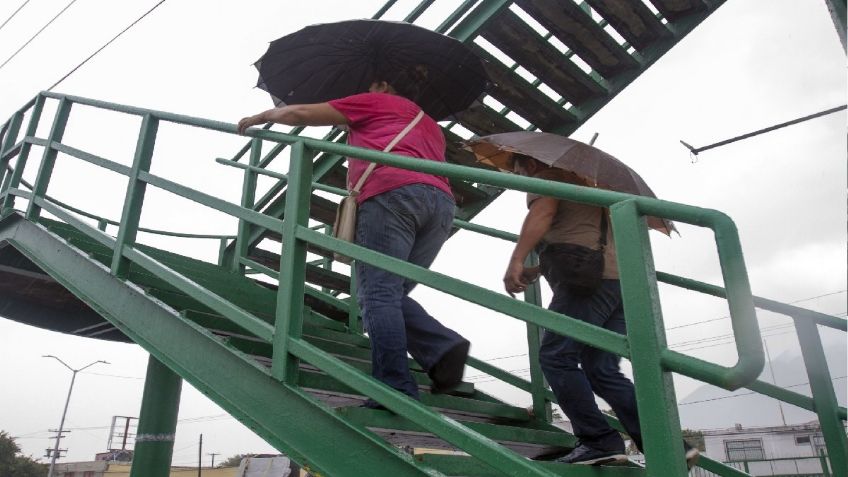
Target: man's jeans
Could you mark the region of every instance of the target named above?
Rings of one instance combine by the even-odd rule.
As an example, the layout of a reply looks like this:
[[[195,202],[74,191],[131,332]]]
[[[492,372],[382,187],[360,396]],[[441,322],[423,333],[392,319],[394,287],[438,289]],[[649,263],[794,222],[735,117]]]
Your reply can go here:
[[[623,450],[624,445],[619,433],[610,426],[597,406],[593,392],[608,403],[638,447],[642,449],[641,434],[633,384],[620,372],[619,365],[620,357],[546,330],[543,337],[540,352],[540,360],[543,371],[561,407],[573,426],[574,433],[583,444],[601,450]],[[567,287],[551,284],[555,295],[548,309],[622,334],[626,331],[619,280],[604,279],[602,284],[593,294],[586,296],[571,293]]]
[[[465,340],[460,335],[444,326],[427,313],[417,302],[408,296],[415,283],[372,265],[356,261],[357,291],[365,328],[371,338],[372,354],[372,373],[375,378],[416,399],[419,395],[417,386],[409,370],[407,351],[426,370],[430,370],[447,351]],[[449,235],[454,214],[455,203],[448,194],[430,185],[411,184],[375,196],[360,204],[357,216],[356,243],[373,250],[424,267],[429,267]]]

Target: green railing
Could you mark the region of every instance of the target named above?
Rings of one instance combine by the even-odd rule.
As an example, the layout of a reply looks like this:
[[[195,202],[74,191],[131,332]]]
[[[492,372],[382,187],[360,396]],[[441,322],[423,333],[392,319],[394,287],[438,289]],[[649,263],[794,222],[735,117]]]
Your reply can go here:
[[[477,433],[405,397],[302,340],[303,294],[317,295],[342,307],[348,303],[305,285],[307,244],[338,252],[527,323],[532,363],[538,350],[538,328],[545,328],[632,360],[649,476],[686,475],[671,371],[731,390],[744,386],[818,412],[835,476],[845,467],[844,409],[837,406],[816,328],[819,324],[845,330],[845,320],[752,297],[734,222],[719,212],[665,201],[405,157],[266,130],[251,129],[250,163],[246,166],[242,202],[240,206],[149,173],[159,123],[163,121],[234,134],[235,125],[54,93],[42,93],[11,117],[0,129],[0,195],[4,215],[12,212],[16,197],[28,199],[26,218],[36,222],[44,209],[114,250],[111,268],[113,275],[125,277],[129,263],[137,264],[273,346],[271,377],[295,386],[299,360],[304,360],[343,383],[460,448],[487,465],[513,474],[542,476],[552,474]],[[317,154],[353,157],[412,170],[610,208],[617,248],[628,333],[624,336],[381,254],[334,238],[309,227],[309,201],[313,188],[313,160]],[[145,191],[149,184],[239,219],[237,267],[254,267],[279,279],[276,319],[272,326],[187,279],[136,249],[136,239]],[[725,367],[670,350],[666,344],[656,279],[727,299],[739,358],[735,366]],[[90,225],[47,197],[48,184],[59,152],[130,178],[115,239]],[[725,289],[654,271],[645,216],[650,215],[713,229]],[[814,393],[812,399],[757,381],[765,362],[755,312],[755,305],[793,316],[803,343],[818,343],[803,351]],[[62,144],[65,127],[74,103],[143,117],[132,166],[128,167]],[[290,172],[276,178],[287,183],[284,221],[253,210],[257,174],[269,174],[259,166],[262,140],[290,146]],[[279,273],[247,260],[242,239],[251,225],[281,234],[283,243]],[[532,393],[538,418],[553,398],[536,367],[529,382],[473,358],[469,364]],[[44,148],[32,191],[22,189],[22,176],[32,145]],[[34,137],[47,98],[59,101],[47,139]],[[703,468],[725,475],[742,475],[737,471],[705,458]],[[511,240],[512,235],[459,221],[457,226]],[[17,141],[25,113],[31,116],[22,140]],[[532,290],[525,298],[538,304],[538,290]]]

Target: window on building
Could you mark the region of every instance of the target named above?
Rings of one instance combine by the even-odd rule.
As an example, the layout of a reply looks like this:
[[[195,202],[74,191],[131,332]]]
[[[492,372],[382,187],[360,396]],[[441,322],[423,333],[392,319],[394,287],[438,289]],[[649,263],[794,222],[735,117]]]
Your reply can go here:
[[[812,436],[812,440],[814,451],[817,456],[823,449],[826,455],[827,453],[826,444],[824,438],[822,434],[817,434]]]
[[[94,475],[94,471],[86,471],[83,473],[83,477],[95,477]]]
[[[740,440],[729,440],[725,441],[725,445],[728,461],[756,461],[765,459],[763,449],[762,441],[759,439],[744,439]]]
[[[809,445],[811,441],[811,439],[809,435],[796,435],[795,438],[796,445]]]

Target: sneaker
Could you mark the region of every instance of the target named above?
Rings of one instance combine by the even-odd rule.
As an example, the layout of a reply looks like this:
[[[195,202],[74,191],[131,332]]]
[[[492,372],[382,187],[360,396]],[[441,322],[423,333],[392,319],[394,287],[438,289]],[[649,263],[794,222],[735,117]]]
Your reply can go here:
[[[685,457],[688,469],[692,469],[695,465],[700,457],[700,453],[698,449],[690,445],[684,441]]]
[[[463,340],[445,353],[431,368],[427,373],[432,381],[431,392],[435,394],[444,393],[451,391],[461,384],[463,373],[469,350],[470,342]]]
[[[628,460],[622,450],[603,450],[597,449],[581,444],[570,453],[562,458],[556,459],[556,462],[571,464],[590,465],[594,466],[605,465],[619,465],[627,462]]]

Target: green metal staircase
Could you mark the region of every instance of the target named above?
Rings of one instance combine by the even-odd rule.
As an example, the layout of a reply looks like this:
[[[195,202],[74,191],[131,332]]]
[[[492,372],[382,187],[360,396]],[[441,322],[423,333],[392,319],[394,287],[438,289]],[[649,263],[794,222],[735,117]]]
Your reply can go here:
[[[249,144],[234,158],[217,162],[245,170],[240,204],[217,199],[215,191],[193,189],[150,172],[160,123],[190,126],[222,134],[236,133],[230,124],[54,93],[41,93],[1,126],[0,143],[0,310],[6,318],[69,334],[137,343],[151,354],[139,426],[133,477],[163,476],[170,462],[181,378],[192,385],[293,460],[326,476],[686,476],[672,375],[676,372],[729,390],[744,387],[817,413],[826,442],[832,475],[843,477],[848,466],[844,408],[837,404],[818,334],[818,326],[846,330],[846,320],[752,296],[735,225],[720,212],[646,198],[508,175],[478,167],[453,144],[446,165],[345,146],[337,130],[320,140],[268,130],[251,130]],[[459,199],[457,227],[508,241],[516,236],[468,222],[506,188],[609,207],[618,250],[628,332],[624,337],[541,308],[539,290],[533,286],[520,301],[335,239],[326,233],[337,203],[326,196],[344,194],[344,156],[450,177]],[[444,127],[449,138],[527,128],[569,134],[722,3],[694,0],[554,2],[465,1],[437,29],[479,46],[481,55],[499,55],[487,42],[514,59],[515,64],[489,62],[495,84],[483,102]],[[412,401],[371,378],[369,342],[362,332],[350,278],[330,260],[334,251],[384,268],[427,286],[526,323],[531,375],[528,381],[472,357],[467,364],[532,395],[532,412],[504,403],[466,383],[450,395],[430,394],[428,377],[412,359],[409,364],[422,392],[421,403]],[[539,331],[544,327],[630,359],[633,366],[648,467],[588,468],[527,459],[566,451],[576,444],[573,436],[550,424],[551,391],[547,389],[538,364]],[[657,281],[727,299],[740,360],[726,368],[687,356],[666,347]],[[645,218],[648,214],[713,230],[724,281],[721,287],[655,271]],[[755,307],[794,318],[814,394],[809,397],[756,380],[764,365]],[[47,194],[56,161],[80,161],[111,171],[129,179],[124,198],[122,213],[117,221],[97,216]],[[137,116],[142,122],[131,166],[127,166],[63,143],[65,128],[78,106]],[[165,191],[238,219],[238,231],[230,237],[143,229],[140,224],[147,187]],[[221,241],[219,263],[201,261],[137,242],[139,231]],[[703,457],[700,467],[723,476],[743,476],[743,472]],[[401,446],[463,451],[464,455],[408,455]],[[37,136],[47,103],[56,107],[48,136]],[[288,158],[287,174],[265,169],[277,156]],[[367,396],[385,405],[390,412],[357,407]],[[274,184],[257,197],[258,176],[275,178]],[[414,22],[433,2],[424,0],[406,19]],[[280,242],[270,252],[255,246],[265,238]],[[519,67],[528,70],[538,81],[518,75]],[[42,155],[33,165],[33,148]],[[550,97],[544,85],[562,96]],[[622,40],[607,33],[613,26]],[[569,47],[562,52],[554,38]],[[263,144],[273,145],[263,156]]]
[[[492,83],[479,101],[452,121],[442,124],[448,145],[446,157],[449,163],[481,168],[471,153],[460,148],[459,142],[470,137],[526,129],[570,135],[725,2],[722,0],[587,0],[487,0],[480,2],[465,0],[434,30],[467,43],[483,60]],[[502,188],[455,179],[451,184],[457,201],[457,219],[471,220],[503,192]],[[322,154],[315,161],[315,182],[329,187],[345,188],[346,172],[343,157],[336,154]],[[279,218],[285,206],[285,182],[281,182],[256,201],[255,209]],[[311,201],[310,218],[332,225],[336,204],[315,194]],[[423,0],[402,20],[415,23],[435,4],[434,0]],[[249,235],[251,246],[266,238],[276,239],[275,233],[252,227]],[[264,168],[284,149],[278,146],[265,154],[255,165]],[[397,0],[390,0],[372,17],[376,19],[395,12]],[[250,146],[245,146],[229,160],[220,162],[230,165],[246,156]],[[323,139],[343,142],[346,136],[335,129]],[[296,128],[292,132],[299,135],[303,128]]]

